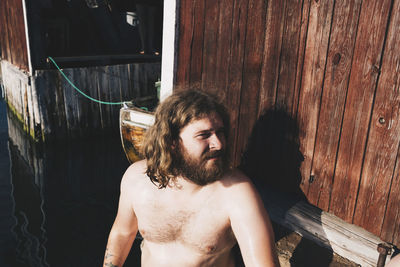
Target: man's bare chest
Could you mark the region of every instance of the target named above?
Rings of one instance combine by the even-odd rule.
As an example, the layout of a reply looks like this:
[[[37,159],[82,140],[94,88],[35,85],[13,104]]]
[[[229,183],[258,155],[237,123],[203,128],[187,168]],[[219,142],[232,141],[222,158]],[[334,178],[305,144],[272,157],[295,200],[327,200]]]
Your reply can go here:
[[[198,203],[194,205],[161,205],[159,204],[147,205],[147,208],[143,205],[134,209],[138,220],[139,231],[145,240],[156,243],[160,243],[179,242],[184,245],[200,251],[204,253],[214,253],[228,246],[232,245],[236,242],[231,229],[229,218],[223,209],[205,200],[204,203]]]

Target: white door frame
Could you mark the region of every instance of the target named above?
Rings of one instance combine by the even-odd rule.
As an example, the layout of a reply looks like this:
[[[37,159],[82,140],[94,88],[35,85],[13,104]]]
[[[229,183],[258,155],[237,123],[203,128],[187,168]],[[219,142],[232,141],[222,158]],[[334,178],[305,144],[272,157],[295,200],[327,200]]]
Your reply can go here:
[[[28,69],[28,75],[31,76],[33,71],[32,64],[31,56],[30,43],[28,27],[27,11],[26,6],[26,0],[22,0],[23,13],[25,33],[26,43],[27,51]]]
[[[162,54],[161,77],[160,102],[162,101],[167,97],[172,94],[173,88],[175,71],[177,47],[178,25],[178,6],[179,0],[164,0],[164,11],[163,23]]]

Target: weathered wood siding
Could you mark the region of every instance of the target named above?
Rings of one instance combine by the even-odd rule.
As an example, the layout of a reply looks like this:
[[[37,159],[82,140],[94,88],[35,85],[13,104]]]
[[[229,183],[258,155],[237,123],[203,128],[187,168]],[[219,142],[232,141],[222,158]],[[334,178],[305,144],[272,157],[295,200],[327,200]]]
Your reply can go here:
[[[107,105],[94,102],[78,93],[65,79],[58,70],[37,70],[34,77],[28,77],[14,66],[3,60],[2,65],[3,78],[7,104],[11,106],[14,112],[27,127],[27,131],[37,140],[46,139],[62,139],[68,137],[85,137],[110,131],[119,132],[119,110],[122,105]],[[146,96],[156,96],[155,82],[160,79],[160,63],[133,63],[122,65],[103,66],[62,69],[66,76],[83,92],[93,98],[101,101],[112,102],[132,101],[136,98]]]
[[[297,186],[309,202],[350,222],[358,225],[392,243],[400,245],[400,158],[399,154],[400,134],[399,112],[400,102],[400,0],[353,0],[349,1],[273,0],[180,0],[179,43],[175,85],[177,89],[189,87],[218,92],[223,98],[231,113],[232,127],[230,143],[235,164],[240,165],[252,142],[258,144],[257,157],[252,173],[258,178],[266,180],[284,180],[299,174]],[[261,166],[276,158],[281,159],[275,172]],[[291,142],[285,141],[280,145],[264,139],[277,139],[289,132]],[[276,155],[266,156],[272,150]]]
[[[26,35],[25,30],[25,25],[23,11],[23,4],[22,0],[2,0],[0,3],[0,45],[1,57],[6,60],[23,70],[28,71],[29,69],[28,55]]]

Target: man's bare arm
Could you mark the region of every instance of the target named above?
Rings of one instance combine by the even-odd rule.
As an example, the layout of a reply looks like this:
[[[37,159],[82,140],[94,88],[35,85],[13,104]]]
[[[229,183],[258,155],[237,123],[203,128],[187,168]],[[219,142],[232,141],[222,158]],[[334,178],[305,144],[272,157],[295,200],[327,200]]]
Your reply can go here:
[[[106,251],[105,253],[103,267],[121,267],[125,261],[130,251],[132,245],[137,233],[138,229],[137,219],[132,206],[132,202],[130,198],[131,192],[131,187],[129,179],[131,179],[129,176],[132,171],[130,167],[124,176],[121,182],[121,190],[118,210],[117,215],[109,235]]]
[[[276,254],[273,229],[268,215],[265,209],[261,199],[256,189],[249,179],[239,172],[238,177],[235,183],[229,189],[230,201],[231,201],[229,210],[232,229],[238,242],[244,262],[246,266],[279,266],[279,262]]]

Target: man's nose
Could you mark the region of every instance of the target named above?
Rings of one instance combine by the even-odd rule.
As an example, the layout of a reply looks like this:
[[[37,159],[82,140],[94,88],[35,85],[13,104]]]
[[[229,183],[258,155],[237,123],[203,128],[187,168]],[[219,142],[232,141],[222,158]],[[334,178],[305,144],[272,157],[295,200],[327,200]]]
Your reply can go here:
[[[221,150],[223,147],[223,141],[224,140],[220,139],[224,137],[218,137],[218,135],[214,134],[213,134],[210,139],[210,143],[209,146],[210,150]]]

